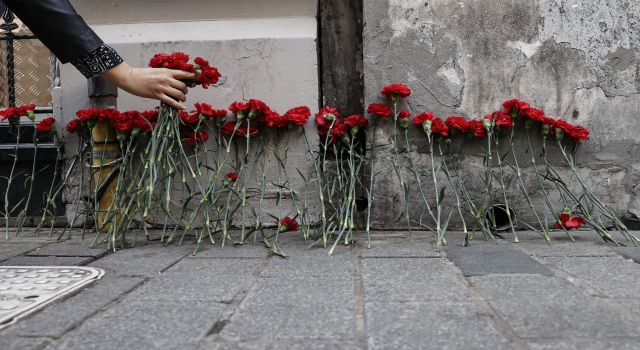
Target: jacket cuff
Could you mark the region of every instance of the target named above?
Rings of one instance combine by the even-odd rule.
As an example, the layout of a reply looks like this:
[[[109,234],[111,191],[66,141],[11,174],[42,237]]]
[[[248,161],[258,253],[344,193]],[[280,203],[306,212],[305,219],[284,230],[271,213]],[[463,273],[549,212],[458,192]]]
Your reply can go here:
[[[87,79],[100,74],[109,69],[117,66],[123,62],[123,60],[114,49],[107,45],[103,44],[92,52],[82,57],[71,62]]]

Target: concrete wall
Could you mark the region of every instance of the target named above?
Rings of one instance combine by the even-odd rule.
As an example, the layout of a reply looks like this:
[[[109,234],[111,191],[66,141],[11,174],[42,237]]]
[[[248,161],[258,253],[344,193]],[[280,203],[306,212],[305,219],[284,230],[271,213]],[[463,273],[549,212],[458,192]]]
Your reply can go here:
[[[500,108],[503,101],[514,98],[528,101],[535,107],[544,109],[550,116],[588,127],[592,130],[591,139],[584,142],[578,157],[581,175],[589,181],[596,193],[623,213],[640,214],[640,186],[636,186],[640,177],[640,130],[638,118],[640,106],[640,2],[627,0],[562,1],[558,0],[435,0],[429,1],[407,0],[364,0],[364,63],[366,104],[384,101],[378,91],[388,83],[405,82],[414,92],[405,105],[414,115],[430,109],[438,116],[462,115],[474,120]],[[375,189],[374,215],[382,227],[403,226],[402,222],[395,222],[402,210],[402,196],[389,160],[392,150],[387,146],[382,149],[376,168],[384,170]],[[481,158],[477,157],[485,143],[475,142],[466,147],[468,151],[464,166],[472,172],[482,168]],[[508,177],[509,198],[525,216],[529,212],[513,178]],[[412,154],[423,162],[428,160],[425,150],[426,139],[418,139]],[[542,196],[529,174],[526,185],[538,206],[542,206]],[[477,176],[467,184],[476,190],[476,196],[482,191],[481,181]],[[389,140],[388,129],[379,131],[378,140]],[[412,207],[423,207],[416,191]],[[421,210],[413,210],[412,215],[419,217]],[[411,137],[421,137],[420,133],[413,131]]]
[[[319,102],[318,71],[316,45],[317,27],[315,2],[290,0],[248,1],[241,0],[231,3],[219,1],[152,1],[72,1],[78,11],[105,42],[115,48],[125,61],[135,67],[145,67],[154,54],[181,51],[194,57],[201,56],[218,68],[223,76],[217,86],[206,90],[199,87],[190,90],[186,106],[190,107],[197,102],[206,102],[217,108],[227,108],[234,101],[244,101],[254,98],[261,99],[273,109],[283,113],[290,108],[306,104],[313,112],[317,110]],[[89,107],[86,80],[72,65],[62,65],[60,72],[60,86],[54,93],[56,118],[64,125],[75,116],[75,111]],[[305,155],[306,146],[303,139],[295,135],[291,140],[288,165],[306,170],[310,164]],[[157,101],[137,97],[119,90],[118,110],[151,109],[158,105]],[[302,192],[303,184],[294,170],[292,177],[293,189]],[[268,179],[276,179],[278,166],[274,159],[270,164]],[[275,188],[269,187],[267,197],[275,198]],[[76,145],[72,134],[66,142],[70,145]],[[314,125],[307,125],[309,134],[315,133]],[[75,152],[68,148],[66,152]]]

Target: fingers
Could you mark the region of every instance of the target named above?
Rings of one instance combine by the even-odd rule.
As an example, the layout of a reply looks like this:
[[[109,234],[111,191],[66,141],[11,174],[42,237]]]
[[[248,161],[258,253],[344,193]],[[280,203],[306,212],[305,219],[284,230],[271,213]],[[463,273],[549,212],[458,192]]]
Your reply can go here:
[[[164,94],[157,97],[158,99],[168,105],[181,110],[186,110],[186,107],[182,104],[174,100],[174,99],[167,95]]]
[[[169,83],[171,87],[182,92],[185,96],[188,92],[188,89],[185,83],[182,82],[178,80],[172,79]]]
[[[179,70],[168,70],[171,74],[173,78],[178,79],[195,79],[196,77],[196,75],[197,74]]]

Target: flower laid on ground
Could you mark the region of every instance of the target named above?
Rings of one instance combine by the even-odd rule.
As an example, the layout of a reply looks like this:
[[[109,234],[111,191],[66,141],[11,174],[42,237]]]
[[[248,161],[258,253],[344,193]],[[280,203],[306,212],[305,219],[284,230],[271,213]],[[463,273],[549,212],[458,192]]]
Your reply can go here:
[[[197,143],[207,141],[209,136],[206,132],[202,131],[197,131],[199,132],[185,132],[186,139],[185,142],[190,145],[193,146]]]
[[[300,228],[298,222],[293,219],[290,218],[290,217],[286,217],[276,223],[279,227],[279,232],[283,232],[296,231]]]
[[[458,132],[465,133],[469,132],[470,128],[469,122],[464,118],[459,116],[451,116],[446,119],[445,124],[452,132]]]
[[[584,219],[578,216],[572,216],[568,213],[560,213],[559,216],[559,221],[561,222],[556,222],[554,228],[559,229],[565,228],[568,230],[574,229],[578,229],[581,225],[585,225],[586,223]]]
[[[51,117],[48,117],[39,122],[36,127],[37,131],[43,133],[47,133],[49,132],[56,133],[55,126],[55,119]]]
[[[400,98],[406,98],[411,95],[411,90],[404,84],[391,84],[386,86],[381,90],[381,94],[394,101],[394,104]]]

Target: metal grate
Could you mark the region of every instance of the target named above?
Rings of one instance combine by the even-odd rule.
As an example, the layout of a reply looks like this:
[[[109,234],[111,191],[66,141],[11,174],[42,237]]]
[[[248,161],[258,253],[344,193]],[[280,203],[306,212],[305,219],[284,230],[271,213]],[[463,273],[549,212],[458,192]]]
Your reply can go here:
[[[103,276],[104,271],[96,268],[86,267],[41,267],[8,266],[0,268],[0,329],[15,322],[19,318],[23,317],[56,299],[72,293]]]

